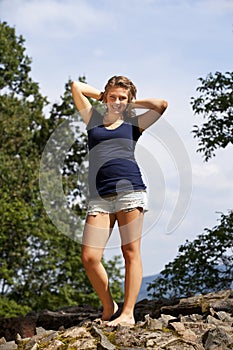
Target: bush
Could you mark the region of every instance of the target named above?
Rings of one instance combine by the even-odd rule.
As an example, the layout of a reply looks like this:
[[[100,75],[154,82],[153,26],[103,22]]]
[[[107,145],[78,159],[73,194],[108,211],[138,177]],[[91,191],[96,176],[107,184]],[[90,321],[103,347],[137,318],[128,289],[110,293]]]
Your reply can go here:
[[[13,300],[9,299],[5,297],[0,297],[0,317],[8,318],[12,317],[25,316],[30,310],[31,309],[27,306],[18,304]]]

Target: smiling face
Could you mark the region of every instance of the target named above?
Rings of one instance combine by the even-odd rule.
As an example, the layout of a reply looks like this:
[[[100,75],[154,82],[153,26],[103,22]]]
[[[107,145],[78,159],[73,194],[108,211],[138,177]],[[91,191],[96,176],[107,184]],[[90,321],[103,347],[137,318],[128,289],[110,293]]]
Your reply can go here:
[[[107,102],[108,112],[110,114],[121,115],[126,108],[128,103],[129,96],[129,92],[128,89],[121,87],[113,87],[109,89],[109,90],[106,97]]]

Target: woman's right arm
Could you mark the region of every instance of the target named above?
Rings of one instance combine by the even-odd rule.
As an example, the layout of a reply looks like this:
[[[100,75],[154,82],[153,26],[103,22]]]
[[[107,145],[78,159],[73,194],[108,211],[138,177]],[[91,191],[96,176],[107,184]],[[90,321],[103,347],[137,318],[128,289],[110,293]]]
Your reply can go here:
[[[85,83],[74,81],[71,84],[71,89],[73,98],[75,105],[83,119],[87,125],[91,117],[92,111],[92,106],[88,99],[88,97],[98,100],[100,99],[102,95],[100,91],[97,89]]]

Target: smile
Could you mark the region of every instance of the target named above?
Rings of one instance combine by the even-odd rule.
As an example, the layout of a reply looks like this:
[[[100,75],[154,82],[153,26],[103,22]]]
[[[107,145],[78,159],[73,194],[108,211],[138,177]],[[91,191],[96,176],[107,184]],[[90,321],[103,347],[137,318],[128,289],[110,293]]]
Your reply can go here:
[[[121,106],[122,105],[111,105],[111,108],[114,110],[118,111],[122,109]]]

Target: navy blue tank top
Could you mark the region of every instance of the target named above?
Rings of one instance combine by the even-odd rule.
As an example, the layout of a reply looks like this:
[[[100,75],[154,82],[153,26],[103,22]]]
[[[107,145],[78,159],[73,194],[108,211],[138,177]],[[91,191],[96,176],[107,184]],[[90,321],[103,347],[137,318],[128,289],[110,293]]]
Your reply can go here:
[[[143,182],[140,170],[136,161],[134,154],[136,143],[141,135],[138,125],[138,117],[127,118],[120,126],[115,129],[107,129],[103,124],[103,115],[94,109],[90,120],[87,126],[89,154],[89,172],[88,176],[89,188],[89,193],[91,198],[124,192],[139,190],[145,190],[146,186]]]

